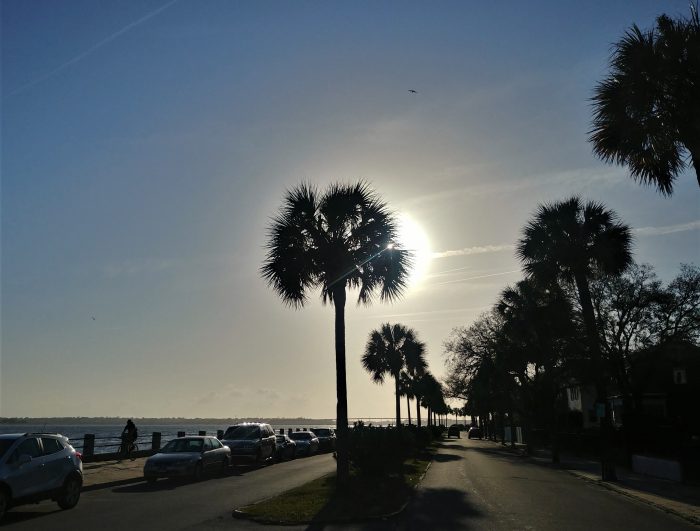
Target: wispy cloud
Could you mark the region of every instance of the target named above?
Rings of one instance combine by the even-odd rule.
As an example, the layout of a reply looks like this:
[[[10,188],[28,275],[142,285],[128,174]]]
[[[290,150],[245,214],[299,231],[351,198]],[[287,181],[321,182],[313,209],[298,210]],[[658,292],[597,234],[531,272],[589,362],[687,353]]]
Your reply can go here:
[[[700,229],[700,220],[698,220],[687,223],[656,227],[645,227],[634,229],[634,232],[639,235],[645,236],[650,235],[663,235],[694,230]]]
[[[514,244],[500,244],[498,245],[472,246],[460,249],[436,252],[432,253],[432,258],[442,258],[460,256],[465,256],[490,253],[514,250]]]
[[[563,171],[529,175],[510,179],[485,179],[481,176],[477,175],[475,170],[467,171],[465,166],[465,173],[458,179],[470,184],[408,198],[401,204],[406,208],[431,202],[435,202],[458,198],[467,195],[471,197],[489,195],[503,195],[539,187],[552,187],[560,185],[569,185],[573,182],[582,187],[603,186],[609,186],[629,180],[623,171],[616,167],[602,167],[580,168]],[[483,169],[483,173],[488,173],[487,169]]]
[[[425,316],[451,314],[455,314],[481,311],[484,307],[467,307],[462,308],[439,310],[434,310],[414,312],[397,313],[383,314],[379,315],[373,314],[361,314],[356,316],[353,320],[362,320],[395,319],[402,318],[400,319]]]
[[[475,280],[493,277],[507,275],[522,272],[519,270],[511,270],[502,272],[463,278],[446,281],[434,283],[432,285],[436,286],[449,284],[460,283]]]
[[[17,88],[8,94],[14,96],[19,94],[27,89],[51,78],[65,69],[92,54],[99,49],[135,27],[147,21],[165,10],[179,0],[170,0],[169,2],[139,18],[106,37],[85,51],[82,52],[52,70]]]

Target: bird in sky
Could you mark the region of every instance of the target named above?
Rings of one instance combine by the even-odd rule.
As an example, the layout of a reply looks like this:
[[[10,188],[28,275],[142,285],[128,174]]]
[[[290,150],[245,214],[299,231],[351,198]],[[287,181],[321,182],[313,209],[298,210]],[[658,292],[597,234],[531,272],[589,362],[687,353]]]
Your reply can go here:
[[[96,320],[94,316],[92,316],[92,320],[95,321]]]
[[[408,89],[409,94],[410,93],[417,94],[417,91],[413,89]]]

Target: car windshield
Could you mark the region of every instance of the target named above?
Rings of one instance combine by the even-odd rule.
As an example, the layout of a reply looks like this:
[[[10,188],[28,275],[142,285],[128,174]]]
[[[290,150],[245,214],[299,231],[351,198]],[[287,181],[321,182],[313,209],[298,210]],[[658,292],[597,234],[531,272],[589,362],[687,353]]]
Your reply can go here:
[[[12,445],[14,443],[14,439],[0,439],[0,458],[2,458],[7,451]]]
[[[297,432],[290,434],[290,438],[294,439],[295,440],[306,440],[311,439],[311,434],[307,432],[302,432],[296,433]]]
[[[260,427],[255,425],[242,425],[240,426],[235,426],[228,428],[224,436],[224,439],[260,439]]]
[[[203,448],[203,439],[175,439],[166,444],[161,451],[161,453],[173,453],[196,452],[201,452]]]

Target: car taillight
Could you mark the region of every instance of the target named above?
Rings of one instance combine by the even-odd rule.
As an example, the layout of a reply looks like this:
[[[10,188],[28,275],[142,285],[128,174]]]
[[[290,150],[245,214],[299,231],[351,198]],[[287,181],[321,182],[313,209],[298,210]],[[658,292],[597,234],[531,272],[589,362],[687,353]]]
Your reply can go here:
[[[82,461],[82,453],[77,451],[76,450],[75,454],[78,458],[78,459]]]

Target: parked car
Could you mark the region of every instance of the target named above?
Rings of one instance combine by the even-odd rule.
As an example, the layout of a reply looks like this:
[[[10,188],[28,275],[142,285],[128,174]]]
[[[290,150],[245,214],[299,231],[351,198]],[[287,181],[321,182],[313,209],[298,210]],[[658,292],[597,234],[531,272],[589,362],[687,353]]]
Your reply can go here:
[[[0,434],[0,521],[9,508],[23,504],[36,502],[46,499],[53,499],[63,509],[69,509],[75,506],[79,501],[83,479],[83,469],[81,455],[69,444],[69,440],[60,434],[36,433]]]
[[[468,439],[473,439],[475,438],[482,439],[482,433],[481,429],[475,426],[471,426],[468,432]]]
[[[296,444],[296,451],[297,455],[302,455],[311,456],[318,452],[319,446],[319,440],[313,432],[309,431],[298,431],[296,432],[292,432],[289,436]]]
[[[277,434],[276,437],[276,452],[275,456],[277,460],[288,459],[294,459],[296,456],[296,442],[291,439],[287,435],[283,434]]]
[[[317,437],[319,441],[319,451],[335,451],[336,447],[336,435],[334,430],[329,428],[315,428],[311,430]]]
[[[221,471],[228,470],[231,460],[231,453],[229,448],[221,443],[216,437],[208,436],[188,436],[171,440],[157,453],[146,460],[144,467],[144,477],[148,482],[153,482],[162,477],[174,477],[183,476],[190,477],[195,481],[200,479],[205,472],[214,470]]]
[[[455,424],[452,425],[448,427],[447,437],[456,436],[457,438],[461,438],[460,433],[460,426]]]
[[[225,432],[221,440],[221,442],[230,448],[232,458],[253,461],[260,464],[270,461],[274,458],[276,451],[276,438],[273,430],[269,424],[259,423],[243,423],[229,427]]]

